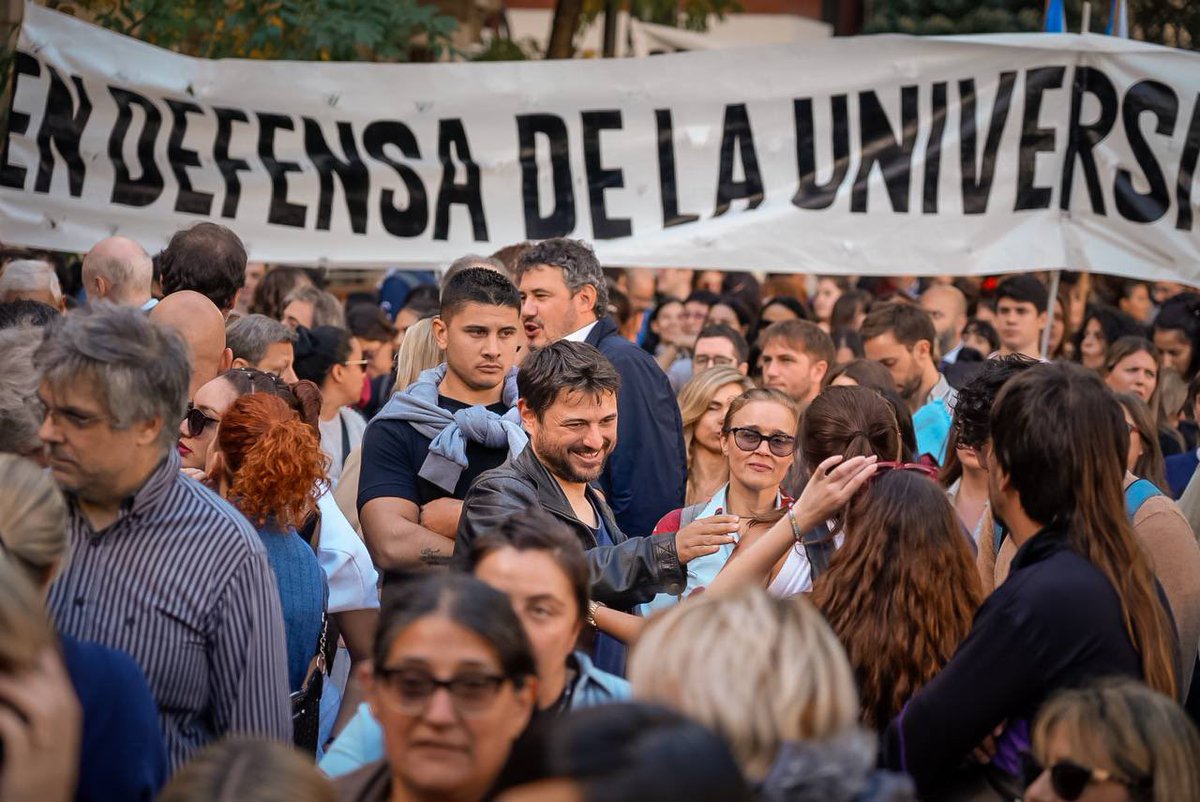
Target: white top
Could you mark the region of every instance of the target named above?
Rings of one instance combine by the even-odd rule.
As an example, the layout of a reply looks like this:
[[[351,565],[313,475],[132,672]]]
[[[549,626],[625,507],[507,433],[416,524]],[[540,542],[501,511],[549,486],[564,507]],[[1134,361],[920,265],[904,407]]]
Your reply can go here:
[[[319,563],[326,576],[329,592],[327,610],[330,614],[363,609],[376,609],[380,606],[377,588],[379,576],[364,543],[358,536],[337,505],[331,492],[327,490],[318,499],[318,507],[321,514],[321,526],[318,553]]]
[[[770,594],[779,598],[785,598],[812,591],[812,568],[803,545],[797,543],[790,546],[784,566],[767,588]],[[835,547],[840,549],[844,543],[844,532],[838,532],[834,537]]]
[[[597,325],[598,321],[593,321],[593,322],[563,337],[563,340],[575,342],[585,342],[592,329]]]
[[[346,453],[361,445],[367,423],[359,413],[349,407],[341,407],[336,416],[327,421],[323,420],[319,421],[322,449],[330,460],[328,472],[330,487],[336,487],[343,467],[342,425],[340,421],[344,421],[350,441],[349,449],[345,449]]]

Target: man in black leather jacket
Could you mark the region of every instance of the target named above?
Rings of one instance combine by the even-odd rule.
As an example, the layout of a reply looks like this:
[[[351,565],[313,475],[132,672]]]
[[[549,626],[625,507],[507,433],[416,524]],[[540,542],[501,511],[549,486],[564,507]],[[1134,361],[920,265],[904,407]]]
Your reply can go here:
[[[737,516],[716,516],[692,523],[677,533],[628,538],[619,528],[606,501],[593,485],[616,444],[618,373],[598,350],[587,344],[560,340],[533,353],[518,373],[519,407],[531,444],[498,468],[482,473],[465,497],[455,545],[456,559],[467,553],[475,537],[508,518],[538,506],[565,523],[585,547],[591,572],[593,600],[624,610],[653,598],[657,593],[679,588],[685,580],[683,565],[695,557],[711,553],[734,539],[727,533],[737,530]],[[657,492],[653,486],[644,488],[645,493]]]

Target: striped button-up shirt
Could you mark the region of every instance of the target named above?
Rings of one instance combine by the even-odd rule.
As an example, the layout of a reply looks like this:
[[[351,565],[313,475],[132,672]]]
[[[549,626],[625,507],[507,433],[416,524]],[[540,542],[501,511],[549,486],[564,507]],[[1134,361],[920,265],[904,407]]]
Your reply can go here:
[[[59,629],[70,636],[107,645],[132,655],[144,671],[158,706],[160,721],[173,767],[177,768],[196,751],[232,731],[290,741],[291,729],[284,633],[279,596],[263,544],[247,518],[203,485],[181,474],[179,457],[173,450],[135,494],[123,504],[118,520],[97,533],[70,497],[70,552],[64,571],[50,589],[49,604]]]

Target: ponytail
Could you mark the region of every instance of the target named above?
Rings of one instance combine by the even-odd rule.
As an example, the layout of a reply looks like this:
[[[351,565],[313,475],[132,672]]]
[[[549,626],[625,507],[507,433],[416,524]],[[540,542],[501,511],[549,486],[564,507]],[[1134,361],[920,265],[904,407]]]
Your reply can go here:
[[[298,527],[316,510],[316,494],[326,478],[326,458],[320,447],[320,441],[312,426],[302,420],[288,404],[278,397],[255,393],[238,399],[223,418],[218,437],[218,444],[229,482],[229,499],[257,525],[262,527],[272,518],[281,528]]]

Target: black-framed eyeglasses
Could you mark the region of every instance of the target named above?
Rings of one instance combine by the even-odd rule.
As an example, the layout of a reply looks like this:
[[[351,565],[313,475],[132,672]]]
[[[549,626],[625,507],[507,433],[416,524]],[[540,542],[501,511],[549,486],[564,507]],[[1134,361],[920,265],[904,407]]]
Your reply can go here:
[[[1048,772],[1051,786],[1055,794],[1065,802],[1074,802],[1081,797],[1089,784],[1096,783],[1115,783],[1134,790],[1148,791],[1152,786],[1152,780],[1132,781],[1120,778],[1110,771],[1085,766],[1068,760],[1059,761],[1044,769],[1032,755],[1024,752],[1021,756],[1022,772],[1027,788],[1033,784],[1044,771]]]
[[[201,410],[195,407],[193,403],[189,401],[185,417],[185,421],[188,437],[193,438],[200,437],[209,424],[220,424],[220,419],[207,415]]]
[[[766,439],[771,454],[778,457],[789,457],[795,452],[796,437],[781,434],[765,435],[755,429],[743,427],[734,427],[726,430],[726,434],[732,434],[736,445],[740,449],[747,452],[756,451],[761,443]]]
[[[463,717],[479,716],[487,710],[508,678],[502,675],[482,673],[464,673],[447,680],[441,680],[424,671],[405,668],[384,668],[378,672],[386,687],[397,711],[407,715],[417,715],[424,711],[437,690],[444,689],[449,693],[455,708]]]

